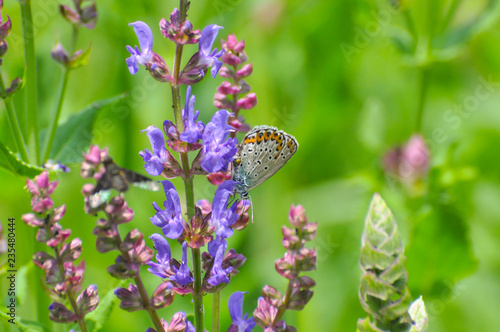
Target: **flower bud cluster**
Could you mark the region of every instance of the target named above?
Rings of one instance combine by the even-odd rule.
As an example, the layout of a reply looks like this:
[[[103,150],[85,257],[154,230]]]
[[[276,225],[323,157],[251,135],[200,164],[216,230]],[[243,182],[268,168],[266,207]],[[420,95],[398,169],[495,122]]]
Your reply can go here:
[[[91,285],[78,296],[71,310],[61,303],[67,297],[74,302],[74,294],[81,290],[85,265],[84,261],[78,264],[74,264],[82,252],[82,242],[77,237],[68,243],[67,240],[71,232],[69,229],[63,229],[59,222],[65,214],[65,204],[54,208],[54,204],[50,196],[56,188],[57,181],[50,182],[48,172],[45,170],[33,180],[28,179],[26,187],[32,196],[31,203],[33,213],[23,214],[22,219],[28,226],[39,228],[35,239],[39,242],[44,243],[53,250],[53,255],[43,251],[35,253],[33,257],[33,262],[44,271],[47,290],[56,301],[49,306],[49,316],[51,320],[61,323],[68,323],[83,319],[85,315],[95,309],[99,301],[96,285]]]
[[[309,223],[304,208],[300,205],[296,207],[292,205],[289,215],[289,221],[293,227],[289,228],[285,227],[282,228],[283,236],[283,246],[288,250],[283,257],[275,262],[275,266],[278,273],[289,280],[288,288],[286,294],[282,295],[276,288],[266,285],[263,289],[263,297],[259,298],[257,307],[254,312],[254,316],[256,323],[265,329],[265,331],[297,331],[294,327],[287,325],[281,318],[286,310],[302,310],[312,297],[313,293],[311,288],[315,286],[315,281],[309,277],[304,275],[300,275],[301,272],[312,271],[316,269],[316,250],[305,247],[306,242],[313,240],[315,238],[317,230],[317,223]]]
[[[224,81],[217,89],[214,99],[214,105],[218,108],[230,109],[233,113],[229,120],[229,124],[235,128],[237,132],[246,132],[250,130],[243,117],[239,116],[239,111],[242,109],[248,110],[256,106],[257,102],[256,94],[250,92],[250,85],[244,79],[253,73],[253,63],[244,64],[247,60],[247,56],[244,50],[245,44],[244,40],[238,41],[233,33],[232,34],[227,37],[227,40],[221,40],[222,47],[225,52],[221,59],[224,64],[221,68],[219,75],[229,80]]]
[[[89,29],[93,29],[97,21],[97,8],[94,1],[80,0],[73,0],[74,4],[74,9],[67,5],[59,4],[59,10],[61,14],[67,21],[73,25],[73,29],[76,30],[81,26]],[[71,56],[61,43],[56,43],[51,52],[51,57],[58,63],[68,69],[75,69],[83,66],[87,64],[89,58],[91,47],[84,51],[82,49],[75,51]],[[88,6],[82,7],[83,2],[92,2]]]
[[[8,50],[8,45],[6,39],[9,34],[12,28],[12,24],[11,20],[9,16],[7,16],[7,21],[4,21],[2,16],[3,6],[3,0],[0,0],[0,67],[3,63],[3,58]],[[5,90],[5,91],[0,94],[0,97],[4,99],[13,94],[17,89],[21,87],[23,81],[17,76],[11,83]]]
[[[74,5],[74,9],[67,5],[59,5],[59,9],[62,16],[69,22],[73,25],[78,26],[82,26],[89,29],[93,29],[97,21],[97,9],[96,5],[94,1],[82,0],[73,0]],[[82,7],[82,3],[91,2],[88,6]]]
[[[165,210],[160,209],[156,203],[153,204],[157,212],[151,219],[152,223],[162,229],[163,235],[154,233],[151,237],[157,250],[156,261],[148,262],[150,272],[163,279],[168,279],[172,283],[174,292],[182,295],[194,292],[193,276],[187,265],[187,247],[198,249],[208,244],[208,252],[202,252],[202,266],[205,273],[202,285],[203,292],[211,293],[218,292],[228,284],[231,277],[237,274],[239,269],[244,263],[246,259],[243,255],[239,254],[233,249],[228,250],[226,239],[232,235],[234,224],[241,229],[248,223],[248,207],[245,203],[235,202],[229,209],[227,206],[234,187],[234,181],[227,181],[217,189],[213,204],[205,200],[198,202],[195,213],[189,224],[184,221],[181,209],[179,196],[173,184],[166,180],[162,182],[167,199],[164,203]],[[166,238],[174,239],[181,243],[183,248],[183,256],[180,262],[171,257],[170,246]]]
[[[134,212],[128,205],[123,196],[114,196],[108,201],[96,208],[90,208],[89,198],[95,187],[91,184],[85,184],[82,191],[85,197],[85,211],[89,214],[94,215],[102,211],[106,217],[98,218],[93,233],[96,237],[96,247],[98,252],[103,253],[115,250],[119,252],[114,264],[107,268],[107,272],[112,276],[119,279],[139,278],[140,268],[150,261],[153,257],[153,250],[146,245],[143,234],[137,229],[133,229],[122,238],[118,229],[119,225],[130,222],[134,216]],[[162,283],[149,299],[146,294],[140,292],[136,285],[130,284],[128,288],[118,288],[115,292],[116,296],[121,300],[120,307],[127,311],[143,310],[152,308],[157,309],[167,306],[173,301],[174,294],[170,284]],[[93,177],[99,180],[103,173],[103,162],[109,158],[106,149],[100,149],[96,146],[91,146],[89,153],[84,155],[81,172],[82,177],[87,178]]]
[[[173,84],[180,84],[191,85],[199,82],[204,78],[208,69],[211,68],[211,73],[214,78],[217,74],[222,64],[219,58],[224,54],[224,50],[218,51],[212,47],[218,32],[222,27],[215,25],[210,25],[204,28],[200,34],[200,29],[194,29],[190,21],[188,20],[181,21],[181,13],[176,9],[170,14],[170,21],[164,18],[159,23],[160,30],[163,36],[174,42],[178,47],[187,44],[199,44],[198,52],[194,53],[188,61],[184,68],[178,74],[178,78],[174,76],[162,57],[153,51],[153,34],[150,28],[146,23],[139,21],[128,24],[133,27],[138,39],[140,47],[137,46],[133,47],[127,45],[127,49],[131,55],[126,61],[129,70],[132,75],[137,73],[140,65],[144,66],[157,81],[162,82],[167,82]]]
[[[395,177],[404,183],[411,184],[425,177],[428,173],[429,167],[430,152],[422,136],[418,134],[414,134],[405,145],[397,147],[387,152],[383,158],[383,165],[386,172]]]

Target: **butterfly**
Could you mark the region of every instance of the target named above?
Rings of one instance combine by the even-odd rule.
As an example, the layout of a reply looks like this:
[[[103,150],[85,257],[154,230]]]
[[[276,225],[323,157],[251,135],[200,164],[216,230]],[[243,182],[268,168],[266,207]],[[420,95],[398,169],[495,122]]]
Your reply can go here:
[[[293,136],[273,127],[263,125],[253,128],[244,138],[242,142],[238,146],[238,151],[233,161],[232,180],[236,182],[234,192],[240,195],[244,199],[250,198],[248,192],[268,179],[272,176],[286,164],[298,149],[298,142]]]
[[[112,158],[108,157],[103,160],[105,171],[102,175],[89,198],[90,207],[95,208],[101,205],[107,201],[111,195],[111,189],[114,189],[122,193],[126,192],[131,184],[140,188],[153,191],[157,191],[161,188],[158,183],[145,176],[139,174],[133,171],[120,167],[114,162]]]

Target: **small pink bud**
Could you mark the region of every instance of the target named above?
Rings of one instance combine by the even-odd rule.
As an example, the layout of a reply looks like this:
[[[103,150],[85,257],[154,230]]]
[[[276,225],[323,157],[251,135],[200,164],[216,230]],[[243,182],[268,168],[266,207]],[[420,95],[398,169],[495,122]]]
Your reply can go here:
[[[236,75],[237,79],[238,79],[249,76],[253,71],[253,65],[254,64],[250,63],[242,66],[236,73]]]
[[[234,51],[237,53],[239,53],[243,51],[245,46],[245,42],[244,39],[243,39],[234,46]]]
[[[221,83],[221,84],[217,89],[218,92],[223,95],[230,95],[241,92],[240,91],[240,87],[231,83],[227,81],[225,81]]]
[[[254,93],[250,93],[248,94],[242,98],[239,99],[236,104],[236,107],[240,109],[250,109],[256,106],[257,102],[256,94]]]

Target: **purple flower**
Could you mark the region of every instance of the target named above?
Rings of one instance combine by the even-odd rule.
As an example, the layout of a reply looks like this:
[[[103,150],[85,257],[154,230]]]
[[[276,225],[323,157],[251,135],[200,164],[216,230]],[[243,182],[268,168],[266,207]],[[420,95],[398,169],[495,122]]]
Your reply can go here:
[[[167,271],[171,271],[170,261],[171,259],[171,253],[169,245],[167,241],[164,237],[159,234],[153,234],[150,238],[154,243],[154,245],[157,251],[156,259],[157,263],[150,261],[146,264],[149,266],[148,271],[157,276],[161,278],[167,278],[168,276]]]
[[[184,126],[184,131],[180,135],[181,140],[188,143],[194,143],[203,137],[203,133],[204,125],[202,121],[196,122],[200,112],[198,111],[194,112],[195,95],[191,96],[191,86],[188,86],[186,94],[185,106],[182,111],[182,115]]]
[[[147,134],[150,140],[152,146],[153,152],[152,152],[147,149],[138,153],[141,155],[146,163],[145,168],[148,173],[153,176],[160,175],[163,171],[163,163],[167,161],[167,151],[165,147],[165,140],[162,131],[154,126],[150,126],[141,132],[147,131]]]
[[[190,274],[190,270],[188,266],[187,265],[187,243],[185,240],[182,245],[183,252],[181,265],[178,269],[174,266],[173,265],[173,269],[176,274],[170,277],[170,280],[174,281],[184,286],[188,285],[194,281],[194,279]]]
[[[139,64],[145,66],[153,62],[153,54],[152,50],[153,44],[153,37],[152,32],[148,25],[141,21],[137,21],[128,25],[133,27],[135,32],[138,38],[140,46],[140,51],[136,44],[134,49],[128,45],[126,46],[131,55],[130,57],[126,59],[126,62],[130,72],[133,75],[137,73]]]
[[[230,208],[227,208],[228,200],[233,193],[235,182],[231,180],[227,180],[218,187],[215,194],[212,206],[211,225],[216,228],[215,234],[224,239],[232,236],[233,232],[232,226],[240,216],[236,213],[237,207],[237,201],[234,202]]]
[[[239,292],[237,291],[231,295],[228,302],[228,306],[231,317],[233,322],[229,328],[228,332],[250,332],[256,325],[255,319],[252,317],[247,319],[248,314],[243,315],[242,311],[243,305],[244,292]]]
[[[164,234],[167,238],[174,239],[178,238],[182,234],[184,221],[182,215],[180,200],[175,188],[171,182],[165,179],[162,183],[167,200],[164,201],[165,210],[161,210],[155,202],[153,202],[153,206],[157,212],[150,220],[156,227],[161,227]]]
[[[214,263],[210,272],[210,276],[207,280],[208,283],[213,286],[216,286],[223,282],[228,283],[230,282],[229,277],[229,273],[231,273],[233,269],[232,265],[225,269],[222,267],[223,259],[225,252],[227,248],[227,242],[222,238],[217,237],[215,240],[209,243],[209,250],[210,254],[214,257]]]
[[[224,54],[224,50],[217,52],[217,47],[212,51],[212,47],[218,33],[218,30],[224,28],[216,25],[209,25],[203,29],[199,43],[199,60],[198,65],[207,66],[205,68],[212,67],[211,72],[213,77],[215,78],[219,70],[223,63],[218,59]]]
[[[203,135],[203,158],[201,162],[201,165],[204,170],[210,173],[227,170],[228,163],[232,160],[237,151],[237,146],[238,140],[235,138],[231,138],[227,139],[230,133],[234,128],[226,122],[230,113],[226,110],[218,110],[212,117],[211,121],[206,126]]]

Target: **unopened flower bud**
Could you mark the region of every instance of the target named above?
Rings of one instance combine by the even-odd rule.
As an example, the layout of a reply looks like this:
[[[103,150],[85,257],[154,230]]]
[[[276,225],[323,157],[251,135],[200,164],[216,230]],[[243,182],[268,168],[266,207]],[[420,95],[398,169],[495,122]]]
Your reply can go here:
[[[52,59],[59,63],[63,65],[66,65],[69,61],[69,55],[61,43],[58,42],[52,49],[51,51],[51,55]]]
[[[99,298],[97,292],[97,286],[93,284],[86,288],[78,297],[76,301],[81,314],[84,315],[94,310],[97,306],[99,302]]]
[[[250,93],[248,94],[242,98],[239,99],[236,103],[236,107],[240,109],[250,109],[256,106],[257,102],[256,94],[254,93]]]
[[[115,290],[115,294],[120,300],[120,308],[126,311],[130,312],[144,309],[144,305],[139,291],[135,285],[129,283],[128,289],[122,287]]]
[[[49,317],[52,321],[60,323],[70,323],[74,322],[78,320],[78,316],[62,304],[57,302],[53,302],[49,307]]]

